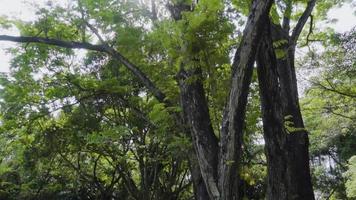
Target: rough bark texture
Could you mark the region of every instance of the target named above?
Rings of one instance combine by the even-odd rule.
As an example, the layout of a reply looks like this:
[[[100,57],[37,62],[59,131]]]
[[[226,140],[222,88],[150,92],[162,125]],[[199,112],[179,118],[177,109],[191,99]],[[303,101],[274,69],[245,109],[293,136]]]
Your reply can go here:
[[[218,153],[218,141],[215,135],[211,124],[209,112],[203,86],[201,80],[201,71],[198,67],[197,69],[189,69],[189,72],[182,69],[179,74],[179,82],[181,94],[182,106],[186,117],[187,117],[192,136],[193,144],[197,157],[201,173],[207,189],[210,199],[219,199],[220,195],[217,184],[217,175]]]
[[[306,8],[293,31],[291,37],[288,38],[288,45],[286,48],[287,54],[285,59],[279,59],[277,65],[278,71],[281,77],[283,76],[286,78],[280,80],[281,90],[282,97],[286,98],[283,100],[284,116],[290,116],[294,126],[297,130],[292,133],[288,134],[288,169],[287,173],[289,189],[290,199],[311,200],[315,199],[311,180],[309,160],[309,152],[308,148],[309,146],[308,133],[305,129],[300,109],[299,102],[294,58],[296,45],[299,36],[312,11],[316,4],[316,0],[309,0]],[[282,32],[280,31],[275,31],[275,33]],[[275,36],[280,37],[280,34]]]
[[[260,89],[266,145],[266,151],[268,162],[268,188],[267,199],[273,200],[278,199],[303,200],[313,200],[314,196],[312,186],[310,172],[308,146],[308,134],[304,127],[299,105],[296,75],[294,64],[295,44],[284,30],[278,25],[271,25],[270,27],[273,41],[279,41],[284,40],[288,42],[280,48],[287,54],[276,60],[274,51],[271,45],[265,42],[271,43],[270,39],[264,41],[258,54]],[[293,124],[292,130],[287,130],[285,126],[285,121],[289,121]],[[278,126],[274,121],[279,121]]]
[[[287,134],[284,128],[283,120],[284,122],[282,105],[278,80],[277,65],[277,60],[274,52],[269,26],[267,24],[263,33],[263,40],[260,45],[259,51],[257,57],[257,64],[260,93],[262,115],[265,144],[265,149],[267,160],[268,172],[267,199],[281,200],[288,199],[288,183],[286,178],[287,174],[287,151],[286,140]]]
[[[290,199],[312,200],[314,197],[311,179],[309,161],[309,153],[308,148],[309,144],[308,137],[308,133],[305,129],[299,105],[296,75],[294,64],[294,47],[289,45],[287,57],[283,60],[278,60],[277,64],[277,68],[280,75],[281,94],[282,98],[284,113],[284,117],[289,117],[288,121],[292,121],[294,130],[288,134],[288,173],[287,175],[289,183],[288,182],[289,187],[288,190],[291,197]]]
[[[297,200],[314,200],[314,197],[310,173],[308,145],[308,134],[304,127],[299,105],[297,82],[294,61],[296,43],[303,28],[315,5],[316,0],[310,0],[304,12],[289,37],[289,19],[284,20],[283,27],[273,24],[269,25],[270,29],[266,28],[265,36],[268,36],[261,45],[259,51],[257,58],[258,64],[258,74],[260,85],[261,102],[264,126],[264,135],[266,143],[266,152],[268,163],[268,180],[267,199],[274,200],[278,199]],[[281,41],[284,40],[285,44],[278,48],[287,54],[277,59],[273,48],[272,41]],[[285,123],[286,120],[293,124],[292,130],[286,130]]]
[[[242,41],[234,58],[232,80],[229,100],[228,102],[222,125],[220,148],[219,173],[219,186],[221,194],[221,199],[228,200],[238,199],[238,174],[237,174],[241,152],[243,126],[244,122],[249,87],[251,80],[256,51],[260,38],[261,27],[262,27],[273,1],[269,0],[264,1],[254,1],[251,10],[243,36]]]
[[[190,170],[192,178],[193,185],[193,189],[195,200],[208,200],[210,199],[203,179],[201,175],[199,164],[195,152],[191,152],[193,153],[191,155],[187,155],[189,156],[190,166]]]

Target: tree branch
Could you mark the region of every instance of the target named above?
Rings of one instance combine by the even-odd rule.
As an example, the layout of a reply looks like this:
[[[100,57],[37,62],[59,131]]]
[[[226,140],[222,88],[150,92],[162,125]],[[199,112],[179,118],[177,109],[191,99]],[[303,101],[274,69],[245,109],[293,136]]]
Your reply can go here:
[[[140,80],[146,87],[152,95],[156,97],[159,102],[169,104],[169,102],[164,98],[166,97],[164,93],[156,87],[154,83],[135,65],[132,63],[125,57],[117,51],[111,47],[107,45],[103,44],[101,45],[97,45],[85,42],[68,41],[39,37],[20,36],[16,36],[0,35],[0,41],[8,41],[22,43],[37,43],[51,45],[65,48],[74,49],[84,49],[89,50],[106,53],[113,57],[115,59],[122,63],[126,68],[132,72],[134,76]]]
[[[324,85],[319,82],[314,81],[310,80],[311,83],[317,86],[322,87],[320,88],[331,92],[332,92],[336,93],[340,95],[352,98],[356,98],[356,95],[351,93],[350,94],[343,91],[341,91],[335,88],[336,87],[331,84],[333,83],[329,83],[331,82],[327,80],[328,83],[330,87],[328,87]]]
[[[307,6],[301,17],[299,19],[297,23],[297,24],[293,30],[291,37],[291,43],[295,45],[304,26],[312,12],[314,7],[315,7],[316,1],[317,0],[309,0],[309,3],[308,1]]]
[[[313,15],[310,15],[310,22],[309,31],[307,35],[306,42],[305,46],[307,46],[311,40],[309,39],[311,34],[313,33]]]
[[[351,120],[356,120],[356,118],[352,117],[339,113],[338,113],[334,111],[333,111],[331,107],[324,107],[324,108],[326,111],[338,116]]]
[[[8,41],[22,43],[38,43],[51,45],[65,48],[76,49],[83,49],[96,51],[101,52],[106,52],[104,45],[96,45],[85,42],[67,41],[60,40],[40,37],[20,36],[16,36],[0,35],[0,41]]]

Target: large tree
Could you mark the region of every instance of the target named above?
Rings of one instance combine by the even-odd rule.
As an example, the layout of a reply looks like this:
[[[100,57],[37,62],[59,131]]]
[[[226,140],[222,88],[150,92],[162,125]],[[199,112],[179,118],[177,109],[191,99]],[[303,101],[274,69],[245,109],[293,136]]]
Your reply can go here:
[[[52,7],[40,9],[38,13],[39,19],[33,24],[15,22],[22,32],[21,36],[0,35],[0,40],[24,43],[23,49],[27,59],[34,59],[50,45],[66,49],[83,49],[95,52],[86,54],[94,67],[102,68],[103,63],[114,63],[113,67],[118,66],[118,78],[123,67],[132,74],[137,85],[136,90],[131,92],[139,99],[147,98],[153,105],[153,126],[170,126],[175,128],[174,133],[178,137],[190,137],[192,144],[192,156],[186,158],[189,162],[196,199],[241,199],[240,174],[245,127],[245,116],[250,86],[256,60],[257,65],[268,170],[268,187],[266,195],[268,199],[314,199],[309,167],[308,134],[304,126],[299,106],[296,74],[294,64],[295,51],[298,39],[316,4],[316,0],[304,1],[287,0],[281,1],[264,0],[223,2],[219,0],[183,1],[171,1],[159,4],[152,0],[149,6],[141,7],[130,1],[98,1],[82,0],[70,4],[71,9],[66,11],[61,7]],[[233,28],[233,23],[238,23],[238,19],[245,22],[244,32],[240,33]],[[58,51],[67,51],[55,49],[54,53],[48,52],[41,58],[46,66],[46,61]],[[106,85],[103,77],[98,77],[99,85],[105,94],[105,87],[114,87]],[[332,4],[328,1],[319,3],[323,13]],[[230,65],[230,47],[238,47]],[[129,106],[140,117],[144,119],[145,114]],[[162,114],[173,121],[169,123],[157,116]],[[246,20],[233,18],[237,14],[248,16]],[[12,22],[3,19],[0,24],[7,26]],[[26,49],[30,46],[38,50],[31,53]],[[70,82],[83,90],[88,90],[75,82]],[[146,168],[145,162],[138,159],[139,164]],[[292,30],[290,24],[293,19],[296,23]],[[63,65],[62,61],[53,64]],[[134,84],[130,81],[121,84]],[[147,132],[146,127],[140,131]],[[130,121],[123,124],[135,123]],[[68,70],[67,75],[73,73]]]

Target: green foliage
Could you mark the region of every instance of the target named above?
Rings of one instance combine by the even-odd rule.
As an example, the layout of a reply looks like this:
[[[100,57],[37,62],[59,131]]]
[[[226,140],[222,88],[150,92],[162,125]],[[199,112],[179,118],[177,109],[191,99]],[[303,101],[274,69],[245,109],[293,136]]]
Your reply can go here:
[[[273,42],[273,46],[277,59],[286,59],[287,55],[287,49],[283,48],[288,44],[288,41],[284,39],[280,39],[282,40],[278,40]]]
[[[136,0],[82,0],[69,2],[67,8],[51,3],[37,9],[36,18],[33,22],[26,22],[0,17],[0,27],[5,29],[15,25],[23,36],[32,36],[79,42],[102,43],[95,34],[96,28],[106,44],[117,50],[132,62],[164,92],[170,105],[160,104],[134,76],[119,62],[100,52],[85,52],[39,44],[26,44],[8,50],[13,56],[10,74],[0,74],[0,193],[0,199],[147,199],[193,199],[193,190],[189,159],[193,151],[190,135],[176,121],[182,114],[176,74],[183,68],[188,71],[201,68],[201,75],[188,78],[186,83],[193,84],[202,81],[214,130],[217,134],[221,127],[221,120],[229,90],[231,74],[231,59],[241,35],[235,29],[236,19],[230,16],[227,7],[230,2],[218,0],[199,0],[192,10],[183,12],[180,20],[174,21],[168,18],[166,8],[157,3],[158,19],[153,19],[151,7]],[[355,145],[354,125],[352,121],[333,116],[329,112],[311,113],[305,111],[310,107],[324,107],[333,104],[344,105],[331,110],[355,118],[354,100],[315,88],[311,88],[304,100],[306,123],[311,131],[311,153],[314,158],[332,152],[343,165],[353,154]],[[244,130],[242,164],[240,173],[244,199],[265,199],[267,166],[262,136],[261,119],[256,70],[254,70],[248,101],[247,114]],[[279,0],[273,7],[270,16],[275,24],[280,24],[284,16],[296,21],[308,1]],[[334,65],[325,75],[324,84],[333,77],[332,82],[337,90],[349,94],[355,94],[354,77],[348,75],[352,70],[344,65],[345,72]],[[339,180],[342,169],[338,166],[330,179],[326,168],[315,168],[317,186],[326,192],[333,184],[343,187]],[[323,58],[328,63],[352,62],[354,54],[341,51],[329,51]],[[329,29],[325,32],[316,33],[312,36],[338,47],[343,42]],[[251,0],[231,1],[237,15],[249,16]],[[278,60],[286,57],[287,40],[278,40],[273,43]],[[318,11],[324,15],[337,1],[318,1]],[[287,117],[285,125],[290,134],[300,130]],[[192,5],[192,0],[176,0],[173,4]],[[352,182],[347,182],[348,191],[353,191]],[[243,22],[244,18],[239,17],[236,21]],[[354,163],[350,161],[350,172]]]
[[[247,16],[249,13],[252,2],[251,0],[233,0],[232,3],[236,9],[244,15]]]
[[[346,185],[346,192],[348,197],[351,198],[356,198],[356,156],[354,156],[349,159],[349,163],[347,172],[345,174],[346,178],[347,176],[347,181],[345,185]]]
[[[351,96],[355,94],[355,69],[354,65],[355,57],[355,51],[354,44],[355,33],[354,30],[343,35],[339,35],[337,39],[321,54],[314,53],[309,55],[304,63],[304,67],[310,67],[310,63],[320,71],[317,76],[311,78],[312,85],[302,100],[302,105],[305,122],[308,130],[310,130],[310,150],[312,158],[314,179],[316,186],[323,196],[327,197],[332,189],[333,192],[333,198],[346,199],[345,184],[345,177],[341,174],[345,173],[347,161],[354,155],[356,143],[355,124],[354,125],[355,113],[355,99]]]
[[[274,4],[271,9],[270,12],[270,16],[272,23],[277,24],[281,24],[281,18],[278,13],[276,4]],[[285,15],[287,15],[286,13]]]
[[[284,122],[284,126],[288,134],[296,133],[302,131],[306,131],[305,128],[303,128],[295,127],[293,120],[293,116],[291,115],[287,115],[286,117],[285,115]]]
[[[11,27],[11,23],[6,16],[0,16],[0,27],[4,29],[7,29]]]

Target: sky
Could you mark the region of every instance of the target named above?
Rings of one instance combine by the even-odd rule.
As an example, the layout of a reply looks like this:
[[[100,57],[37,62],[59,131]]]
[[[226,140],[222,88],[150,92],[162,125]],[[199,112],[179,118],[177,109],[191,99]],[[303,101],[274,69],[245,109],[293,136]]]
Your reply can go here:
[[[0,12],[0,16],[6,15],[7,16],[11,17],[15,17],[22,20],[30,21],[35,19],[35,9],[33,9],[30,5],[34,3],[43,4],[47,1],[45,0],[0,0]],[[14,47],[17,45],[16,44],[9,42],[0,41],[0,72],[8,72],[9,70],[9,64],[11,59],[10,55],[6,53],[6,49],[10,47]],[[7,30],[0,29],[0,35],[5,34],[17,36],[20,34],[15,29]]]
[[[31,8],[31,4],[37,4],[42,5],[49,0],[0,0],[0,5],[6,5],[0,7],[0,16],[5,15],[23,20],[28,21],[35,19],[35,9]],[[328,16],[332,19],[333,18],[339,20],[335,23],[329,23],[324,25],[334,28],[338,32],[343,32],[351,30],[352,27],[356,26],[356,18],[355,14],[356,4],[356,0],[353,0],[351,4],[346,5],[340,8],[334,9],[330,11]],[[13,47],[17,44],[9,42],[0,41],[0,72],[9,72],[9,64],[12,56],[6,53],[6,48]],[[13,35],[19,35],[18,31],[14,29],[10,30],[4,30],[0,29],[0,35],[4,34]],[[61,2],[65,2],[69,0],[55,0],[56,3]],[[351,6],[352,3],[355,6]]]

